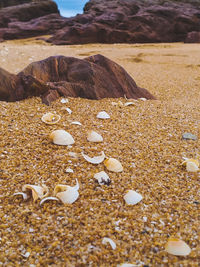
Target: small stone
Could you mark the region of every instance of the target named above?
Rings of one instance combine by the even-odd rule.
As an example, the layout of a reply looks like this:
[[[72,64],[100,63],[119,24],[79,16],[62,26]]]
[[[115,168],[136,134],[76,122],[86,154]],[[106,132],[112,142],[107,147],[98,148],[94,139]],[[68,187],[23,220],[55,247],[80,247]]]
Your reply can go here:
[[[197,140],[197,136],[190,133],[185,133],[182,135],[182,139],[187,140]]]

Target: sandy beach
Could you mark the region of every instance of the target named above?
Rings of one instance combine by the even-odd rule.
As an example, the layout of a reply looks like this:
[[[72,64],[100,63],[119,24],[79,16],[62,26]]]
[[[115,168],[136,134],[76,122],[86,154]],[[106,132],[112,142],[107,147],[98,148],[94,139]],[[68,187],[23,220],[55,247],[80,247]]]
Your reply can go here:
[[[199,188],[200,174],[189,172],[181,165],[183,157],[197,158],[200,154],[200,44],[167,43],[155,44],[121,44],[107,45],[101,44],[54,46],[32,39],[0,43],[0,66],[12,73],[18,73],[30,63],[55,55],[72,56],[82,58],[96,54],[101,54],[120,64],[129,73],[139,86],[148,89],[158,100],[140,101],[125,107],[126,98],[116,99],[90,100],[78,98],[68,98],[69,102],[64,104],[58,99],[49,106],[42,104],[39,96],[14,103],[0,102],[0,254],[0,266],[100,266],[104,267],[117,266],[124,263],[130,263],[136,266],[197,267],[200,261],[199,230]],[[54,188],[57,184],[75,185],[77,178],[80,184],[79,197],[73,204],[65,205],[60,202],[50,201],[40,206],[40,199],[34,203],[32,199],[24,202],[21,196],[12,196],[17,192],[21,192],[24,184],[40,185],[45,184],[49,189],[49,195],[52,196]],[[102,150],[106,156],[118,159],[123,167],[123,172],[117,173],[107,171],[103,163],[94,165],[85,161],[81,154],[83,152],[91,157],[98,156]],[[193,251],[186,257],[169,255],[164,248],[169,236],[179,237],[187,243]],[[55,129],[64,129],[73,136],[75,143],[71,146],[60,146],[53,144],[48,136]],[[133,206],[126,204],[123,197],[128,190],[135,190],[143,196],[142,201]],[[40,118],[47,112],[55,112],[61,116],[61,120],[55,125],[46,125]],[[100,185],[93,179],[94,174],[103,170],[107,172],[111,180],[111,185]],[[103,143],[91,143],[86,140],[87,130],[95,130],[103,136]],[[116,249],[101,243],[104,237],[111,238],[116,244]],[[101,120],[96,117],[97,113],[104,110],[111,116],[109,120]],[[183,140],[181,135],[187,131],[197,136],[197,140]],[[72,121],[78,121],[83,125],[72,125]],[[74,173],[67,173],[66,168],[71,168]],[[71,109],[71,115],[66,111],[67,107]]]

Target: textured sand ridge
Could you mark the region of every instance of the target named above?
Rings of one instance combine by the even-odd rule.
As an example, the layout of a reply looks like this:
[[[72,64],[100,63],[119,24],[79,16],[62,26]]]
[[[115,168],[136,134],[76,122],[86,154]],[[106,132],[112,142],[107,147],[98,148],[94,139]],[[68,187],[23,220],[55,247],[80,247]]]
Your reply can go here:
[[[200,90],[200,45],[181,44],[109,45],[82,45],[65,47],[52,46],[30,40],[0,43],[0,67],[16,74],[30,62],[59,54],[82,58],[88,55],[100,53],[122,65],[141,87],[147,88],[159,100],[147,101],[138,100],[134,106],[123,106],[125,99],[107,99],[96,101],[77,98],[69,98],[69,102],[64,104],[59,99],[48,106],[42,104],[40,98],[33,98],[14,103],[0,102],[0,257],[0,266],[116,266],[126,262],[141,266],[197,266],[200,260],[199,247],[199,173],[188,173],[182,165],[182,157],[195,158],[200,154],[199,147],[200,114],[199,110]],[[40,206],[39,200],[34,203],[32,199],[24,202],[21,197],[13,196],[14,192],[19,192],[24,184],[47,185],[52,196],[55,185],[64,184],[72,186],[76,184],[76,177],[80,183],[79,197],[73,204],[65,205],[60,202],[47,202]],[[118,159],[123,165],[123,173],[108,172],[103,164],[93,165],[83,159],[81,151],[92,157],[99,155],[102,150],[106,156]],[[188,257],[172,256],[163,250],[168,238],[173,235],[179,237],[191,247],[192,251]],[[75,143],[70,147],[53,145],[48,136],[55,129],[64,129],[73,136]],[[133,206],[128,206],[122,198],[129,188],[143,195],[142,201]],[[55,112],[62,117],[56,125],[47,125],[40,119],[45,112]],[[105,170],[111,179],[111,185],[99,185],[93,177],[95,173]],[[104,139],[102,143],[92,143],[87,141],[87,130],[94,130],[101,134]],[[183,132],[191,132],[199,138],[195,141],[182,139]],[[104,110],[112,117],[106,121],[96,118],[97,113]],[[101,244],[104,237],[111,238],[116,244],[114,251],[109,244]],[[70,124],[73,120],[81,122],[83,126]],[[67,168],[73,169],[74,173],[66,173]],[[73,111],[70,115],[66,110],[67,107]],[[77,154],[76,158],[68,153],[73,152]]]

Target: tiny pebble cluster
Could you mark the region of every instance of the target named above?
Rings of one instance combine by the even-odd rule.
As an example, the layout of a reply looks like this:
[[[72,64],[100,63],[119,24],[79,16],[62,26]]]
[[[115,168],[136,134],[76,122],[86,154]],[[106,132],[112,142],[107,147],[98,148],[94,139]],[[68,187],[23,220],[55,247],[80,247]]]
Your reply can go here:
[[[193,90],[187,99],[179,96],[177,100],[172,97],[174,91],[178,90],[176,83],[169,93],[162,88],[169,89],[170,82],[165,80],[160,88],[155,87],[161,100],[150,101],[118,99],[105,99],[97,101],[69,97],[67,102],[59,98],[49,106],[43,105],[40,98],[33,98],[13,103],[0,102],[0,250],[0,266],[28,266],[32,267],[47,266],[122,266],[126,263],[135,266],[191,266],[197,267],[200,259],[199,250],[199,189],[200,171],[188,172],[183,164],[183,158],[198,159],[200,143],[199,132],[199,103],[193,96],[198,87],[192,82]],[[52,193],[56,185],[74,185],[76,178],[79,183],[79,196],[73,204],[64,204],[60,201],[50,201],[40,204],[41,198],[34,202],[31,198],[24,201],[22,196],[13,194],[21,191],[24,184],[45,185]],[[124,170],[119,172],[109,171],[103,163],[93,164],[84,159],[82,153],[90,157],[101,155],[102,150],[108,158],[118,159]],[[171,236],[181,239],[192,249],[188,256],[178,256],[169,254],[164,247]],[[54,144],[49,136],[53,131],[63,129],[73,136],[74,144],[66,146]],[[128,205],[123,197],[130,189],[142,195],[142,200],[135,205]],[[55,124],[46,124],[40,119],[48,112],[59,114],[60,120]],[[103,142],[88,142],[87,133],[92,130],[103,136]],[[93,176],[103,171],[109,175],[109,183],[98,182]],[[194,134],[198,139],[185,141],[181,136],[186,132]],[[102,111],[106,111],[110,118],[105,120],[97,118],[97,114]],[[187,90],[182,77],[179,81],[179,86],[186,94]],[[134,102],[134,105],[123,105],[128,102]],[[193,78],[198,77],[195,69]]]

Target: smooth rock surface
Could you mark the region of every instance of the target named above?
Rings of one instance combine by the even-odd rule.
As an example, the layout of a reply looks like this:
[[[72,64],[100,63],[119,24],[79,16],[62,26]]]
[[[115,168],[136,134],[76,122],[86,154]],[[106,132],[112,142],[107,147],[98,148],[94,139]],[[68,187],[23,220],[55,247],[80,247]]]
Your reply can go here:
[[[138,87],[135,82],[127,72],[119,65],[107,58],[101,55],[96,55],[83,59],[79,59],[71,57],[57,56],[48,58],[41,61],[31,63],[21,72],[17,75],[11,74],[0,68],[0,100],[9,101],[17,101],[32,96],[41,96],[44,103],[49,104],[60,96],[69,97],[67,96],[92,99],[113,98],[124,97],[137,99],[138,98],[144,97],[148,99],[156,99],[146,89]]]

